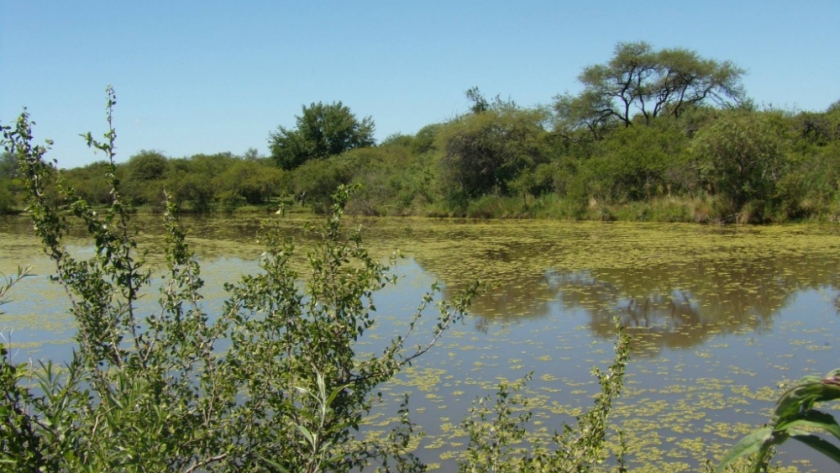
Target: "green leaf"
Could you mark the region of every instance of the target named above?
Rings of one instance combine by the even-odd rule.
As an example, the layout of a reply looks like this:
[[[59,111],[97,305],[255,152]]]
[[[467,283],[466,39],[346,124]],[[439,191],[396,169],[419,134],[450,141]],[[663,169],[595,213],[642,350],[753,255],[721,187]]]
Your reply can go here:
[[[315,448],[316,444],[315,438],[311,432],[304,426],[300,425],[296,425],[297,430],[304,436],[313,448]]]
[[[824,454],[840,465],[840,448],[833,444],[813,434],[798,434],[791,437],[807,445],[813,449]]]
[[[263,457],[262,460],[266,463],[284,473],[290,473],[288,469],[285,468],[280,464],[272,460]]]
[[[781,423],[777,426],[777,430],[784,429],[790,431],[796,428],[807,427],[815,429],[823,430],[831,434],[840,441],[840,427],[834,417],[829,414],[814,410],[808,410],[800,416],[788,422]]]
[[[811,407],[814,401],[819,398],[822,390],[822,386],[820,378],[813,376],[808,376],[801,379],[797,384],[786,391],[780,398],[774,410],[774,414],[776,418],[781,419],[797,415],[803,407],[807,409]]]
[[[731,449],[718,466],[715,472],[721,472],[729,465],[736,460],[742,457],[748,456],[759,451],[766,443],[773,440],[773,429],[770,427],[765,427],[754,431],[743,438]]]

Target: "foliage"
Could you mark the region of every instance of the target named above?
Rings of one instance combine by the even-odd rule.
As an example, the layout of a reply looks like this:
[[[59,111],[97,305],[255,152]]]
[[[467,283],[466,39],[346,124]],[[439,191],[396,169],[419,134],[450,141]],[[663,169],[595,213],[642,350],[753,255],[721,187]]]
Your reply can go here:
[[[252,205],[267,203],[272,195],[276,195],[282,174],[276,167],[268,167],[254,160],[239,159],[224,171],[217,179],[219,189],[228,196],[239,198]]]
[[[34,401],[27,389],[21,387],[18,383],[25,377],[26,370],[18,368],[10,362],[10,355],[4,344],[0,342],[0,386],[4,394],[0,403],[0,465],[11,463],[9,459],[14,459],[24,469],[30,465],[45,462],[41,455],[40,440],[35,433],[36,426],[31,417],[26,413],[25,405]],[[19,268],[15,276],[7,277],[1,273],[3,277],[0,283],[0,307],[8,303],[8,291],[18,282],[29,274],[31,268]],[[0,308],[0,316],[6,313]]]
[[[296,117],[296,129],[288,129],[281,126],[268,137],[272,157],[282,169],[291,170],[312,159],[322,159],[339,154],[351,149],[374,146],[374,121],[369,117],[358,120],[348,107],[339,101],[331,104],[313,103],[309,106],[303,106],[302,115]]]
[[[286,173],[284,179],[286,188],[294,194],[303,205],[310,205],[318,213],[327,213],[331,207],[332,197],[337,187],[351,183],[356,170],[351,159],[348,155],[341,155],[321,160],[310,160],[299,167]]]
[[[217,201],[221,200],[223,191],[232,188],[226,181],[220,182],[220,176],[237,163],[238,159],[229,153],[218,153],[211,155],[199,154],[186,159],[170,160],[170,171],[165,184],[168,198],[177,204],[190,203],[192,210],[198,212],[207,212],[213,209]]]
[[[526,425],[531,419],[530,410],[514,416],[516,410],[527,409],[528,401],[516,393],[530,379],[530,375],[520,382],[512,385],[504,382],[499,385],[495,403],[492,407],[488,407],[489,398],[481,399],[471,410],[473,417],[463,422],[470,435],[470,441],[466,453],[466,459],[459,465],[462,473],[509,472],[564,472],[575,473],[603,471],[604,453],[608,427],[608,420],[613,400],[621,393],[627,361],[630,353],[630,337],[620,329],[615,346],[614,360],[606,373],[594,368],[593,373],[599,381],[601,391],[595,398],[594,406],[577,418],[577,426],[563,425],[563,432],[554,432],[551,448],[538,445],[517,446],[526,436]],[[616,471],[625,472],[623,455],[625,450],[623,435],[619,430],[619,449],[617,457]]]
[[[680,165],[680,157],[684,156],[687,143],[683,135],[676,129],[665,127],[634,127],[618,130],[597,144],[598,150],[593,158],[585,162],[582,166],[591,168],[590,188],[589,195],[599,199],[607,199],[613,201],[628,201],[647,200],[665,194],[670,186],[668,171]]]
[[[618,43],[613,56],[609,63],[587,66],[578,78],[584,86],[584,91],[577,97],[566,95],[558,97],[556,109],[570,128],[585,127],[598,137],[609,122],[616,122],[625,127],[631,126],[637,113],[647,125],[657,117],[663,115],[678,117],[688,108],[709,101],[719,104],[737,103],[745,97],[739,81],[744,71],[728,61],[720,63],[714,60],[701,58],[696,52],[679,48],[654,51],[648,43],[642,42]]]
[[[646,42],[619,43],[609,61],[583,68],[579,78],[584,87],[579,93],[556,96],[552,107],[520,108],[512,99],[486,98],[476,86],[465,91],[470,110],[446,122],[429,124],[412,135],[393,134],[374,147],[372,119],[358,118],[340,102],[305,105],[293,128],[280,127],[268,137],[272,156],[264,159],[252,148],[239,157],[228,152],[172,158],[157,151],[141,151],[113,168],[125,203],[163,212],[163,189],[182,212],[235,211],[239,206],[266,207],[277,201],[304,203],[303,209],[327,214],[337,185],[353,183],[363,186],[348,203],[347,213],[370,215],[400,215],[504,217],[541,217],[759,223],[811,219],[838,220],[840,211],[840,100],[823,111],[786,111],[761,108],[747,98],[741,84],[744,71],[730,62],[704,58],[694,51],[678,48],[655,49]],[[103,176],[110,164],[100,162],[59,173],[64,184],[92,206],[109,206],[111,189]],[[22,210],[24,193],[13,156],[5,155],[0,162],[0,213],[14,213]],[[63,204],[59,195],[50,189],[55,204]]]
[[[150,204],[159,206],[163,203],[164,182],[169,165],[168,158],[158,151],[142,150],[130,158],[124,167],[123,173],[125,177],[124,190],[133,205],[139,205]]]
[[[472,87],[465,92],[465,96],[474,104],[469,108],[474,114],[478,114],[486,111],[490,109],[490,103],[486,99],[481,93],[478,87]]]
[[[771,203],[776,191],[776,185],[785,173],[785,143],[782,138],[784,134],[774,122],[772,115],[749,113],[735,111],[726,114],[698,134],[692,145],[698,169],[702,179],[709,183],[713,191],[729,201],[729,208],[733,215],[745,211],[747,203],[753,203],[753,207],[760,219],[761,206]]]
[[[93,205],[107,205],[111,198],[110,193],[110,185],[105,177],[111,168],[111,164],[106,161],[98,161],[88,165],[73,169],[62,171],[63,178],[66,185],[76,190],[78,196]],[[116,171],[117,176],[125,176],[124,168]],[[144,194],[149,191],[141,186],[136,187]],[[123,188],[132,186],[123,185]],[[124,183],[126,179],[121,179]]]
[[[526,433],[525,425],[531,420],[532,412],[525,412],[514,416],[514,410],[527,409],[529,401],[518,393],[532,377],[532,372],[516,383],[501,382],[498,386],[495,402],[492,407],[488,406],[491,399],[487,397],[477,400],[470,410],[471,417],[462,422],[462,426],[468,431],[470,439],[466,454],[466,459],[461,463],[459,471],[466,473],[489,472],[515,472],[522,471],[522,462],[527,458],[528,448],[518,445],[524,440]]]
[[[10,185],[8,181],[4,179],[0,179],[0,215],[4,214],[13,213],[16,207],[17,202],[14,194],[9,190]]]
[[[20,173],[18,167],[17,160],[13,154],[3,151],[0,155],[0,215],[14,213],[19,210],[20,202],[19,196],[22,192],[21,186]]]
[[[354,170],[352,181],[361,187],[348,204],[348,212],[366,215],[402,215],[416,213],[426,205],[436,200],[433,189],[433,176],[430,156],[413,154],[408,146],[393,144],[383,144],[378,147],[354,150],[346,154],[346,159],[351,162]]]
[[[415,135],[411,147],[414,154],[422,154],[430,151],[434,149],[436,136],[441,126],[440,124],[432,124],[422,127]]]
[[[576,96],[566,93],[555,97],[554,109],[559,120],[556,126],[558,132],[571,139],[574,135],[582,135],[584,139],[589,136],[599,141],[610,131],[616,129],[615,122],[611,119],[613,115],[612,106],[605,96],[599,95],[596,91],[585,90]],[[579,136],[575,136],[575,139],[583,139]]]
[[[546,133],[542,125],[546,117],[542,110],[529,110],[504,107],[489,109],[481,113],[462,116],[443,126],[437,133],[437,141],[440,152],[440,183],[449,199],[456,201],[466,198],[473,198],[489,193],[508,194],[509,182],[516,178],[523,169],[535,166],[546,159],[544,144]]]
[[[405,450],[413,428],[402,409],[403,421],[385,443],[355,439],[352,433],[367,413],[378,386],[430,349],[451,325],[461,319],[477,284],[451,303],[438,303],[440,315],[428,341],[413,348],[405,343],[425,309],[434,302],[435,286],[422,300],[405,336],[395,338],[379,356],[357,356],[354,346],[374,323],[374,292],[397,281],[386,266],[373,260],[362,245],[359,231],[346,231],[340,221],[350,190],[340,187],[327,222],[313,230],[321,241],[308,255],[310,273],[303,280],[291,267],[295,244],[270,226],[265,232],[266,249],[261,264],[262,272],[228,286],[230,297],[219,314],[206,314],[202,305],[200,269],[175,218],[175,205],[167,202],[167,267],[156,312],[142,315],[137,302],[149,290],[151,275],[137,251],[128,211],[118,187],[113,158],[116,133],[110,119],[117,98],[109,87],[107,110],[109,128],[102,142],[85,135],[89,145],[105,153],[109,162],[110,206],[100,214],[64,184],[61,188],[72,214],[86,225],[96,251],[88,261],[74,258],[61,243],[68,230],[68,218],[43,196],[44,177],[52,173],[52,166],[43,159],[48,147],[32,145],[31,121],[25,112],[13,127],[3,127],[3,145],[19,159],[28,195],[28,208],[47,255],[56,263],[56,280],[66,289],[78,327],[78,350],[63,371],[48,363],[33,371],[4,359],[1,373],[6,393],[0,411],[3,415],[3,462],[13,469],[31,471],[349,471],[376,462],[416,472],[424,467]],[[22,386],[21,380],[34,378],[37,390]]]
[[[840,400],[840,369],[836,369],[821,378],[817,376],[806,376],[782,394],[775,407],[771,424],[754,431],[739,441],[720,463],[716,471],[722,471],[737,459],[755,454],[752,461],[752,472],[759,473],[766,466],[772,453],[772,448],[785,442],[789,439],[794,439],[827,456],[840,466],[840,447],[817,435],[813,432],[821,432],[840,440],[840,426],[833,416],[813,408],[816,403]]]

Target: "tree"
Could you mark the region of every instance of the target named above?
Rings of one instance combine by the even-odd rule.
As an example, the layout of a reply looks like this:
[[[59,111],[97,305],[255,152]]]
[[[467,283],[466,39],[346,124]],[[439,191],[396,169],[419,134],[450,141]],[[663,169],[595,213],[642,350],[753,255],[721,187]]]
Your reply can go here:
[[[16,183],[19,179],[19,174],[17,162],[17,158],[11,153],[5,152],[0,156],[0,214],[12,213],[17,204],[16,195],[19,187]]]
[[[477,114],[486,111],[490,108],[490,104],[484,97],[481,93],[478,87],[472,87],[465,92],[466,97],[474,104],[470,108],[473,113]]]
[[[692,150],[701,178],[709,182],[713,191],[728,201],[731,212],[743,213],[746,205],[761,206],[770,202],[774,198],[776,184],[784,175],[786,141],[783,137],[785,131],[780,123],[774,122],[772,114],[762,114],[734,111],[724,115],[712,125],[698,133],[692,145]],[[760,213],[749,217],[761,217]],[[752,211],[761,210],[753,207]]]
[[[20,174],[18,167],[17,158],[12,153],[4,152],[0,156],[0,178],[10,179],[9,180],[18,178]]]
[[[257,205],[268,201],[278,187],[282,171],[273,166],[269,167],[254,160],[241,159],[236,162],[217,178],[218,186],[229,199],[234,196],[244,199],[248,204]]]
[[[124,187],[125,194],[134,205],[153,204],[159,204],[163,201],[164,180],[169,167],[168,158],[158,151],[143,150],[131,157],[124,167],[126,180]]]
[[[217,179],[240,160],[227,151],[210,155],[199,154],[186,158],[175,159],[169,160],[169,168],[165,185],[169,199],[179,205],[186,201],[190,202],[192,211],[203,212],[210,211],[219,197],[220,187]]]
[[[523,169],[535,166],[547,158],[544,147],[545,130],[542,125],[546,116],[541,109],[526,110],[509,107],[492,107],[485,111],[463,116],[441,127],[437,134],[438,146],[442,153],[440,160],[442,182],[449,197],[453,199],[472,198],[493,192],[506,194],[510,183]]]
[[[584,91],[576,97],[566,94],[558,97],[555,107],[565,125],[571,128],[589,128],[595,135],[611,122],[617,122],[626,127],[632,126],[635,117],[640,114],[645,124],[650,124],[653,119],[664,114],[677,118],[689,107],[706,102],[722,105],[733,102],[738,103],[744,99],[744,92],[739,80],[745,72],[729,61],[720,62],[703,58],[693,51],[679,48],[656,51],[646,42],[618,43],[613,58],[606,64],[593,65],[585,68],[578,78],[584,86]]]
[[[353,149],[375,145],[373,120],[368,116],[359,121],[350,110],[339,101],[331,104],[312,103],[309,107],[303,106],[302,115],[296,117],[296,128],[291,130],[281,126],[268,137],[272,157],[284,170],[291,170],[312,159],[321,159]]]
[[[285,187],[292,190],[295,195],[299,197],[301,202],[312,206],[313,210],[318,213],[325,213],[329,211],[335,189],[339,186],[349,184],[353,178],[355,169],[348,156],[344,155],[327,159],[307,161],[293,172],[284,174]]]
[[[423,127],[415,134],[411,149],[414,154],[422,154],[434,149],[435,139],[441,126],[440,124],[431,124]]]
[[[110,163],[106,161],[98,161],[85,166],[62,171],[62,176],[65,183],[76,190],[77,195],[92,204],[99,205],[107,205],[110,201],[110,189],[105,178],[110,167]]]
[[[652,126],[620,129],[598,142],[596,155],[581,164],[586,168],[583,174],[590,177],[588,184],[593,198],[618,201],[635,201],[649,199],[665,192],[667,187],[666,176],[669,169],[678,166],[685,152],[687,141],[683,134],[676,128]]]
[[[129,179],[144,181],[150,181],[162,179],[167,169],[168,161],[166,157],[162,153],[157,151],[142,150],[137,154],[132,156],[127,164],[128,175]]]

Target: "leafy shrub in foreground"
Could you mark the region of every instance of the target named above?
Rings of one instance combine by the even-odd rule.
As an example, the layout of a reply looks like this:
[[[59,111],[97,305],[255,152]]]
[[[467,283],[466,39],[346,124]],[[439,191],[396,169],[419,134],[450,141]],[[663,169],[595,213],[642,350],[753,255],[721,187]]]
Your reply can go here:
[[[374,292],[397,280],[362,247],[359,232],[346,232],[340,220],[349,192],[340,188],[327,223],[316,230],[321,240],[308,255],[310,273],[303,288],[289,263],[295,251],[293,242],[272,229],[266,230],[262,272],[229,286],[230,297],[220,314],[205,314],[202,304],[200,270],[173,215],[175,206],[168,204],[166,261],[168,270],[160,291],[158,311],[141,315],[136,302],[150,287],[150,272],[137,252],[127,210],[114,178],[114,130],[111,126],[102,143],[87,135],[87,143],[108,155],[112,203],[101,215],[65,186],[61,188],[73,216],[84,222],[95,247],[95,256],[88,260],[75,259],[61,244],[68,228],[67,216],[44,198],[43,179],[53,168],[42,159],[48,148],[32,145],[31,123],[25,111],[14,127],[3,127],[3,145],[19,158],[28,194],[28,208],[45,251],[57,266],[56,280],[66,289],[78,327],[78,348],[65,370],[46,363],[35,369],[12,364],[3,352],[2,378],[6,394],[0,407],[3,445],[0,462],[18,471],[348,471],[375,462],[413,471],[423,466],[406,451],[412,427],[406,418],[385,442],[356,440],[352,434],[369,410],[378,386],[432,347],[449,325],[460,319],[476,285],[451,304],[441,303],[438,322],[427,343],[410,348],[403,337],[396,337],[379,356],[357,357],[355,344],[373,324]],[[433,299],[434,288],[422,299],[408,332]],[[115,96],[109,88],[107,113],[110,126]],[[21,386],[21,379],[35,378],[36,390]]]
[[[424,471],[426,466],[409,452],[415,426],[408,419],[407,397],[399,409],[400,423],[383,441],[358,439],[352,432],[364,421],[379,386],[432,347],[452,323],[459,321],[479,285],[477,281],[451,303],[438,303],[438,321],[425,343],[409,347],[405,341],[434,297],[436,286],[422,299],[405,335],[397,337],[377,356],[357,356],[356,343],[374,323],[374,293],[397,280],[386,266],[373,260],[361,243],[360,232],[347,232],[340,221],[351,190],[340,186],[325,224],[311,230],[321,238],[308,254],[309,274],[301,275],[293,270],[294,243],[275,228],[265,229],[266,250],[261,261],[261,271],[227,287],[230,294],[220,314],[207,314],[202,305],[200,269],[176,220],[175,205],[167,201],[165,254],[167,265],[155,313],[141,314],[137,302],[150,289],[151,275],[137,249],[127,207],[117,185],[111,112],[117,98],[109,87],[107,113],[109,128],[103,143],[85,135],[89,145],[106,153],[111,205],[100,214],[58,178],[61,207],[44,186],[54,182],[54,167],[43,160],[47,147],[33,145],[31,123],[25,111],[14,126],[2,126],[4,147],[18,158],[37,236],[58,270],[54,279],[66,289],[78,327],[77,348],[70,363],[59,369],[49,361],[36,367],[12,364],[5,348],[0,344],[0,382],[5,393],[0,402],[0,467],[20,471],[353,471],[375,464],[380,471]],[[532,471],[592,471],[599,468],[612,399],[620,393],[628,351],[626,335],[619,335],[615,360],[608,373],[595,372],[602,386],[593,408],[554,436],[555,448],[532,446],[510,452],[506,446],[523,438],[525,418],[511,419],[512,407],[518,402],[504,385],[499,387],[496,418],[487,423],[487,409],[475,408],[480,420],[464,421],[471,437],[462,471],[497,471],[523,468]],[[83,221],[96,251],[87,261],[74,258],[62,243],[69,229],[68,216]],[[25,270],[0,287],[0,305],[12,284],[25,275]]]

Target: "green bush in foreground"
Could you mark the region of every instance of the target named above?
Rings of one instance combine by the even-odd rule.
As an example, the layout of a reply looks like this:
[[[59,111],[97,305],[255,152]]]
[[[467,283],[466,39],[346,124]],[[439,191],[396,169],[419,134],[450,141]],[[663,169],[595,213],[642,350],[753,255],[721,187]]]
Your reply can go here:
[[[422,299],[405,335],[395,338],[379,356],[361,357],[355,351],[356,343],[374,323],[375,291],[396,281],[386,266],[373,260],[362,245],[359,231],[347,232],[340,223],[350,190],[340,186],[326,223],[311,230],[321,237],[308,255],[309,273],[301,276],[292,269],[293,242],[274,228],[266,229],[261,271],[227,287],[230,294],[220,314],[206,314],[202,305],[200,269],[174,216],[174,204],[166,203],[166,273],[160,288],[157,311],[141,315],[137,302],[151,287],[151,273],[139,254],[115,173],[112,110],[117,98],[109,87],[107,109],[109,129],[102,143],[86,134],[88,145],[106,153],[111,205],[100,215],[70,189],[44,157],[47,147],[33,145],[31,123],[25,111],[14,126],[2,126],[4,147],[18,158],[35,231],[58,271],[53,278],[66,289],[78,327],[73,359],[62,369],[47,361],[36,367],[12,364],[6,349],[0,345],[0,381],[4,394],[0,402],[0,469],[16,471],[352,471],[374,466],[381,471],[423,471],[426,467],[409,451],[415,428],[408,418],[407,398],[399,410],[400,422],[384,440],[361,440],[352,433],[362,424],[381,385],[430,349],[451,325],[461,320],[480,283],[475,283],[452,303],[438,303],[438,320],[425,342],[411,347],[405,342],[427,307],[434,302],[435,287]],[[500,385],[493,408],[481,400],[464,426],[471,437],[459,468],[467,472],[624,470],[621,454],[615,467],[605,467],[607,422],[613,400],[621,391],[629,347],[626,334],[619,334],[615,360],[606,373],[594,371],[602,386],[593,409],[578,417],[578,424],[555,434],[550,446],[522,443],[529,414],[511,416],[523,402],[506,384]],[[95,247],[95,255],[86,261],[74,258],[64,247],[69,215],[82,220]],[[45,185],[55,181],[66,208],[59,209]],[[13,284],[27,274],[24,270],[0,287],[0,304]]]
[[[42,159],[47,148],[33,145],[29,118],[25,112],[13,127],[3,127],[3,145],[19,158],[28,194],[28,208],[47,254],[57,264],[56,280],[66,289],[78,327],[76,352],[65,369],[47,363],[33,369],[12,365],[4,351],[2,375],[6,394],[3,400],[0,464],[18,471],[348,471],[372,463],[412,470],[423,466],[406,451],[412,427],[406,418],[384,443],[356,440],[352,434],[371,407],[376,388],[433,346],[448,326],[460,319],[477,285],[453,303],[441,303],[439,319],[427,343],[410,348],[399,336],[378,356],[362,358],[355,354],[354,344],[374,322],[374,291],[395,282],[387,267],[373,260],[361,245],[359,233],[344,231],[340,217],[349,192],[339,189],[329,220],[317,230],[321,240],[308,255],[310,272],[302,289],[299,276],[290,266],[294,244],[272,229],[266,230],[262,272],[229,286],[230,298],[215,318],[202,311],[200,270],[168,205],[166,267],[157,313],[140,315],[136,302],[150,287],[150,272],[139,255],[113,170],[115,130],[111,126],[102,143],[87,135],[88,144],[106,153],[110,163],[111,206],[100,215],[66,186],[60,188],[70,213],[84,222],[97,252],[90,260],[77,260],[61,244],[69,226],[65,214],[44,199],[43,182],[56,171]],[[408,330],[433,301],[434,288],[423,298]],[[115,96],[109,88],[107,109],[109,125]],[[34,378],[35,389],[24,388],[18,381]]]

